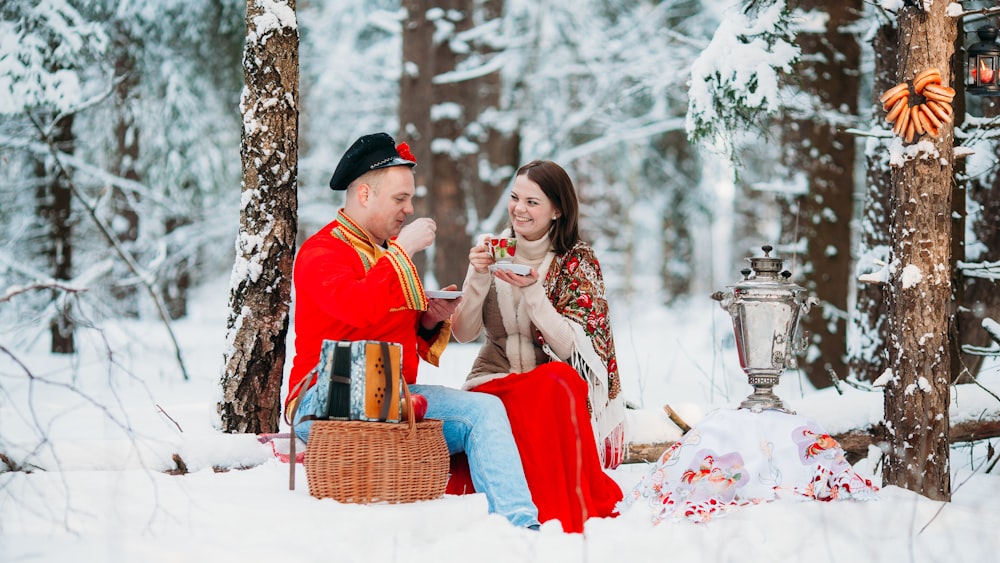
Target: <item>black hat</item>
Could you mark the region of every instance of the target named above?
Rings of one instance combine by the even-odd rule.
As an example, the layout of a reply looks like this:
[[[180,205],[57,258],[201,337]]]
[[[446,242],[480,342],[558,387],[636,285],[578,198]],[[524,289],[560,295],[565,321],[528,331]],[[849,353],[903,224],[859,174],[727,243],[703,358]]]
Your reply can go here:
[[[397,146],[391,136],[386,133],[376,133],[363,136],[353,143],[340,160],[330,181],[330,187],[334,190],[345,190],[351,182],[367,172],[372,170],[394,166],[404,165],[412,167],[416,165],[416,161],[405,142]]]

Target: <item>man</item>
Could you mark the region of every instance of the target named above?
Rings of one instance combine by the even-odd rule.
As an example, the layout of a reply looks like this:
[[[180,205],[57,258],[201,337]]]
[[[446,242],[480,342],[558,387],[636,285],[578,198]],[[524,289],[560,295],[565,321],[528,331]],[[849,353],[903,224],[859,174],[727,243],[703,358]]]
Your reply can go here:
[[[363,136],[348,149],[337,166],[329,185],[333,190],[346,190],[346,200],[336,219],[307,240],[297,254],[294,272],[295,298],[295,354],[290,376],[286,412],[297,402],[296,434],[306,442],[312,421],[298,421],[315,411],[315,388],[298,389],[318,362],[323,340],[373,340],[399,343],[403,349],[403,375],[413,391],[427,397],[427,417],[443,420],[443,432],[450,453],[466,452],[475,489],[486,494],[491,511],[504,515],[513,525],[538,528],[537,511],[531,499],[503,403],[492,396],[439,386],[415,384],[420,357],[436,366],[451,336],[451,317],[459,300],[428,299],[410,256],[434,244],[436,224],[429,218],[420,218],[403,225],[413,211],[415,159],[405,144],[396,145],[386,132]]]

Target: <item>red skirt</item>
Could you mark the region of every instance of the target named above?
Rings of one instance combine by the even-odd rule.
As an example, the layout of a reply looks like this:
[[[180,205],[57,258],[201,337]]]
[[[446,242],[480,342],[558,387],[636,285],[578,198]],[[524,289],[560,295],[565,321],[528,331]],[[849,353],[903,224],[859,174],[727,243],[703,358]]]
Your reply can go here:
[[[623,495],[617,483],[604,472],[598,454],[587,406],[588,385],[568,363],[548,362],[529,372],[511,375],[484,383],[472,390],[496,395],[505,405],[533,500],[538,509],[540,522],[559,519],[565,532],[582,532],[587,518],[616,516],[615,507]]]

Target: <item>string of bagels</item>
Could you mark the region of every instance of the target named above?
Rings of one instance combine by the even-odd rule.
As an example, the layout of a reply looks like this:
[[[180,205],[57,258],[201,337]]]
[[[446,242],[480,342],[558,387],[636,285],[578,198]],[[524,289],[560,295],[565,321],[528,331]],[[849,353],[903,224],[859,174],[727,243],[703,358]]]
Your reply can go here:
[[[885,119],[889,123],[893,123],[893,133],[910,143],[919,135],[928,134],[936,139],[939,135],[939,131],[943,124],[953,121],[953,110],[951,103],[956,93],[954,89],[944,84],[942,76],[937,68],[930,68],[918,74],[912,81],[912,94],[910,83],[905,81],[885,91],[879,99],[887,113]]]

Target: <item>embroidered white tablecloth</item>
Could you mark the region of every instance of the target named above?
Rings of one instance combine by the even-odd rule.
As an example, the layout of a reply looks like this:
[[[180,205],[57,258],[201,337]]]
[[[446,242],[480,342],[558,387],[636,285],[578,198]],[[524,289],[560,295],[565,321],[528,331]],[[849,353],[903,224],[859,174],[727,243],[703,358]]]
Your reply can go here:
[[[842,448],[813,419],[771,410],[755,413],[745,409],[720,409],[709,414],[666,451],[619,504],[619,512],[648,505],[653,521],[688,519],[695,522],[706,522],[738,506],[769,501],[786,492],[804,498],[826,501],[840,499],[870,500],[877,498],[878,488],[869,480],[858,475],[846,460]]]

